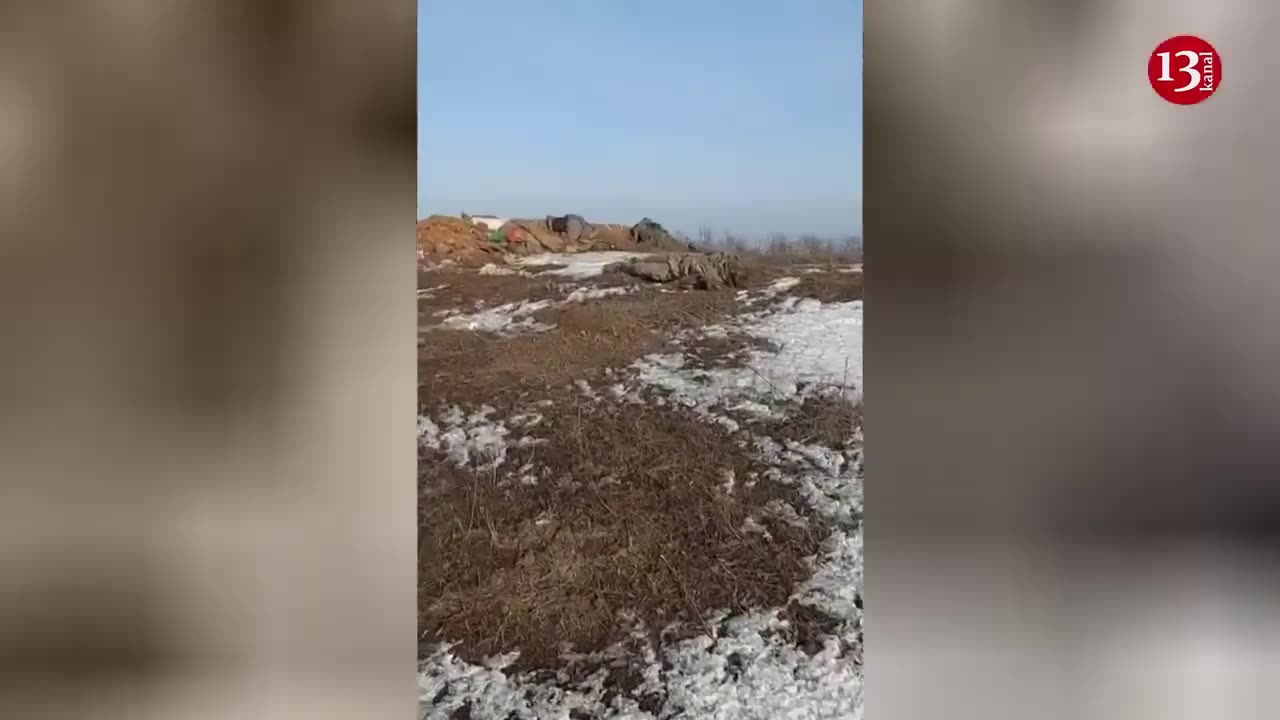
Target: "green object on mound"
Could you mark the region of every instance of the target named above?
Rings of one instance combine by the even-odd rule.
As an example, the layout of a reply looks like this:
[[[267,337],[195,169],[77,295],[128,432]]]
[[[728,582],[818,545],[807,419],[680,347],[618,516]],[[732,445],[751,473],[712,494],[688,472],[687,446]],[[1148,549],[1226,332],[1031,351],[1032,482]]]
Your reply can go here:
[[[500,228],[490,232],[487,239],[492,243],[498,245],[507,245],[507,239],[504,231]]]

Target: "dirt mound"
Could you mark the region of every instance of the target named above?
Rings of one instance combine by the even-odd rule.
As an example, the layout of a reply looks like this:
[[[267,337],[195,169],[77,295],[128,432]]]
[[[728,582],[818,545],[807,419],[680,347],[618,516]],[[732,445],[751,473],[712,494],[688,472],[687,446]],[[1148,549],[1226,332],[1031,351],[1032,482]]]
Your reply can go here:
[[[512,254],[525,255],[547,252],[556,253],[575,253],[580,252],[630,249],[632,245],[626,226],[589,223],[585,231],[575,238],[564,232],[555,232],[548,224],[546,218],[536,219],[519,218],[510,221],[502,228],[509,243],[509,250]]]
[[[423,266],[450,260],[466,266],[481,266],[490,262],[501,263],[506,255],[522,256],[543,253],[570,253],[615,250],[630,250],[640,247],[673,251],[688,251],[691,246],[673,237],[658,224],[646,218],[634,227],[612,224],[583,223],[583,230],[575,233],[554,230],[547,218],[528,219],[520,218],[508,220],[500,227],[493,230],[468,218],[439,215],[433,215],[418,223],[416,232],[419,261]]]
[[[469,266],[479,266],[491,262],[501,262],[504,249],[501,244],[491,240],[484,227],[460,218],[441,215],[433,215],[417,223],[416,236],[419,259],[435,262],[450,260]]]

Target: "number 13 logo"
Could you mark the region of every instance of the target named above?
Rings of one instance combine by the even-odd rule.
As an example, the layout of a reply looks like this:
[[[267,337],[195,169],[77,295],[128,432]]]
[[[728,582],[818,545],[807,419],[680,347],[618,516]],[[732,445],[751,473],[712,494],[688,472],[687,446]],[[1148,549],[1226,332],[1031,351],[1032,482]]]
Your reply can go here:
[[[1201,102],[1213,94],[1221,83],[1221,60],[1213,46],[1197,36],[1182,35],[1170,38],[1157,46],[1150,56],[1148,67],[1148,77],[1153,88],[1163,99],[1176,104],[1189,105]]]

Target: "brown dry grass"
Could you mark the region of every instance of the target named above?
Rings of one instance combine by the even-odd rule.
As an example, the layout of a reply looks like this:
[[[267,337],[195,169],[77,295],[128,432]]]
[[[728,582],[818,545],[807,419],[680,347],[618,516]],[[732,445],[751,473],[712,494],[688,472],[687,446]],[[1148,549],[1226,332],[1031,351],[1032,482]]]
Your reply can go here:
[[[534,300],[563,297],[564,293],[557,287],[563,283],[551,278],[534,278],[515,275],[483,275],[472,272],[457,271],[444,273],[419,273],[419,288],[434,288],[429,295],[418,299],[419,312],[433,312],[438,310],[469,309],[481,303],[490,305],[523,300]]]
[[[590,302],[549,308],[534,313],[535,320],[557,324],[554,331],[507,338],[435,327],[422,332],[425,343],[419,354],[420,397],[426,402],[437,403],[443,398],[473,399],[493,405],[501,398],[518,398],[584,379],[598,379],[606,368],[622,368],[643,355],[670,349],[670,338],[680,329],[718,322],[738,312],[738,304],[731,291],[711,292],[660,293],[648,286],[633,294],[601,298]],[[492,276],[485,279],[501,287],[505,303],[515,300],[523,288],[539,282],[533,279]],[[437,307],[440,299],[423,303],[424,313]]]
[[[507,460],[496,472],[454,467],[436,454],[425,454],[420,464],[420,630],[427,647],[439,641],[459,642],[455,652],[470,660],[515,649],[522,650],[517,670],[554,667],[563,641],[582,651],[598,650],[625,639],[628,623],[618,613],[628,611],[651,628],[702,619],[708,611],[782,605],[796,584],[811,572],[803,558],[815,552],[818,530],[773,521],[761,508],[775,499],[797,504],[792,490],[757,477],[764,468],[723,429],[673,407],[586,400],[571,384],[584,379],[598,388],[610,368],[620,369],[645,354],[674,350],[671,338],[683,330],[722,322],[740,310],[734,291],[663,292],[643,284],[636,293],[540,310],[534,318],[557,325],[552,331],[507,338],[440,328],[425,329],[419,354],[420,404],[425,408],[494,406],[501,418],[548,398],[554,405],[538,408],[545,420],[531,433],[548,441],[525,448],[509,446]],[[508,276],[472,276],[476,282],[451,294],[444,288],[423,304],[425,315],[447,303],[511,302],[557,291],[539,279]],[[730,363],[734,353],[751,347],[750,338],[731,336],[718,347],[693,347],[697,361]],[[529,486],[503,474],[527,464],[537,469],[539,484]],[[740,530],[749,514],[768,527],[772,540]],[[734,490],[725,492],[726,472],[732,472]]]
[[[556,326],[552,331],[507,337],[435,327],[422,330],[419,402],[426,411],[454,405],[469,410],[486,403],[505,418],[547,399],[543,423],[529,432],[547,442],[527,447],[509,446],[506,462],[493,472],[457,467],[430,452],[420,462],[419,622],[424,650],[439,641],[458,642],[455,652],[470,661],[519,648],[518,670],[561,668],[560,643],[572,643],[578,652],[598,650],[626,640],[631,615],[651,629],[700,620],[710,611],[784,605],[795,585],[811,572],[803,558],[815,552],[822,527],[796,528],[761,509],[775,499],[798,505],[792,489],[761,479],[762,466],[727,431],[674,407],[586,399],[572,384],[583,379],[597,389],[616,378],[608,374],[649,353],[681,351],[697,366],[732,366],[764,343],[740,332],[673,343],[681,331],[722,323],[741,310],[734,290],[673,292],[638,282],[637,292],[539,310],[533,318]],[[450,283],[419,303],[424,319],[440,309],[564,296],[565,279],[436,274],[420,284]],[[861,422],[861,408],[838,397],[811,397],[769,432],[776,437],[841,447]],[[860,275],[811,272],[790,292],[829,301],[861,297]],[[805,608],[792,608],[792,641],[811,650],[831,622]],[[797,270],[779,263],[752,277],[760,285]],[[741,531],[748,515],[767,526],[772,539]],[[510,472],[528,465],[540,480],[524,485]],[[592,284],[636,282],[621,277],[597,279]],[[734,492],[725,492],[726,469],[734,474]]]
[[[683,343],[682,351],[689,366],[708,369],[743,367],[748,356],[753,351],[768,351],[776,349],[770,342],[737,330],[732,330],[722,335],[699,336]]]
[[[787,292],[792,295],[817,299],[823,302],[845,302],[863,299],[863,275],[859,273],[821,272],[801,274],[799,285]]]
[[[773,499],[793,500],[784,488],[762,480],[746,482],[765,470],[720,429],[674,409],[603,402],[557,406],[537,433],[550,442],[508,453],[510,465],[533,461],[546,468],[538,485],[500,484],[495,477],[444,466],[440,458],[425,458],[424,485],[432,489],[421,510],[420,628],[426,641],[460,641],[455,652],[472,661],[493,653],[521,649],[520,669],[553,666],[563,642],[582,652],[598,651],[625,638],[629,623],[618,614],[626,610],[654,630],[674,622],[701,620],[709,611],[779,605],[810,571],[803,559],[816,550],[815,531],[762,517],[774,539],[740,531],[747,517]],[[728,476],[736,479],[732,491],[724,490]]]
[[[788,414],[786,419],[772,423],[769,428],[770,436],[783,440],[789,440],[806,444],[816,444],[835,449],[842,449],[849,446],[863,422],[863,410],[861,402],[854,402],[841,393],[831,392],[806,397],[798,408]]]

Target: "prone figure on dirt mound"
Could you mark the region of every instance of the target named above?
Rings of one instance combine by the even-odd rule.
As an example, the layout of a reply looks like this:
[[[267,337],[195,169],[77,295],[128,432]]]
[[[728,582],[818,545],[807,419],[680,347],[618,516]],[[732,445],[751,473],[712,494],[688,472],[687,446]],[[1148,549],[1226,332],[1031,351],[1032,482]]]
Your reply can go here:
[[[731,287],[736,288],[746,286],[747,274],[738,256],[722,253],[703,254],[699,253],[672,253],[664,256],[641,258],[610,264],[605,267],[605,272],[618,272],[654,282],[664,283],[676,281],[691,282],[696,288],[713,290]]]
[[[592,237],[596,229],[580,215],[569,214],[564,216],[547,216],[545,221],[547,229],[551,232],[565,237],[571,243],[577,243],[580,239]]]

